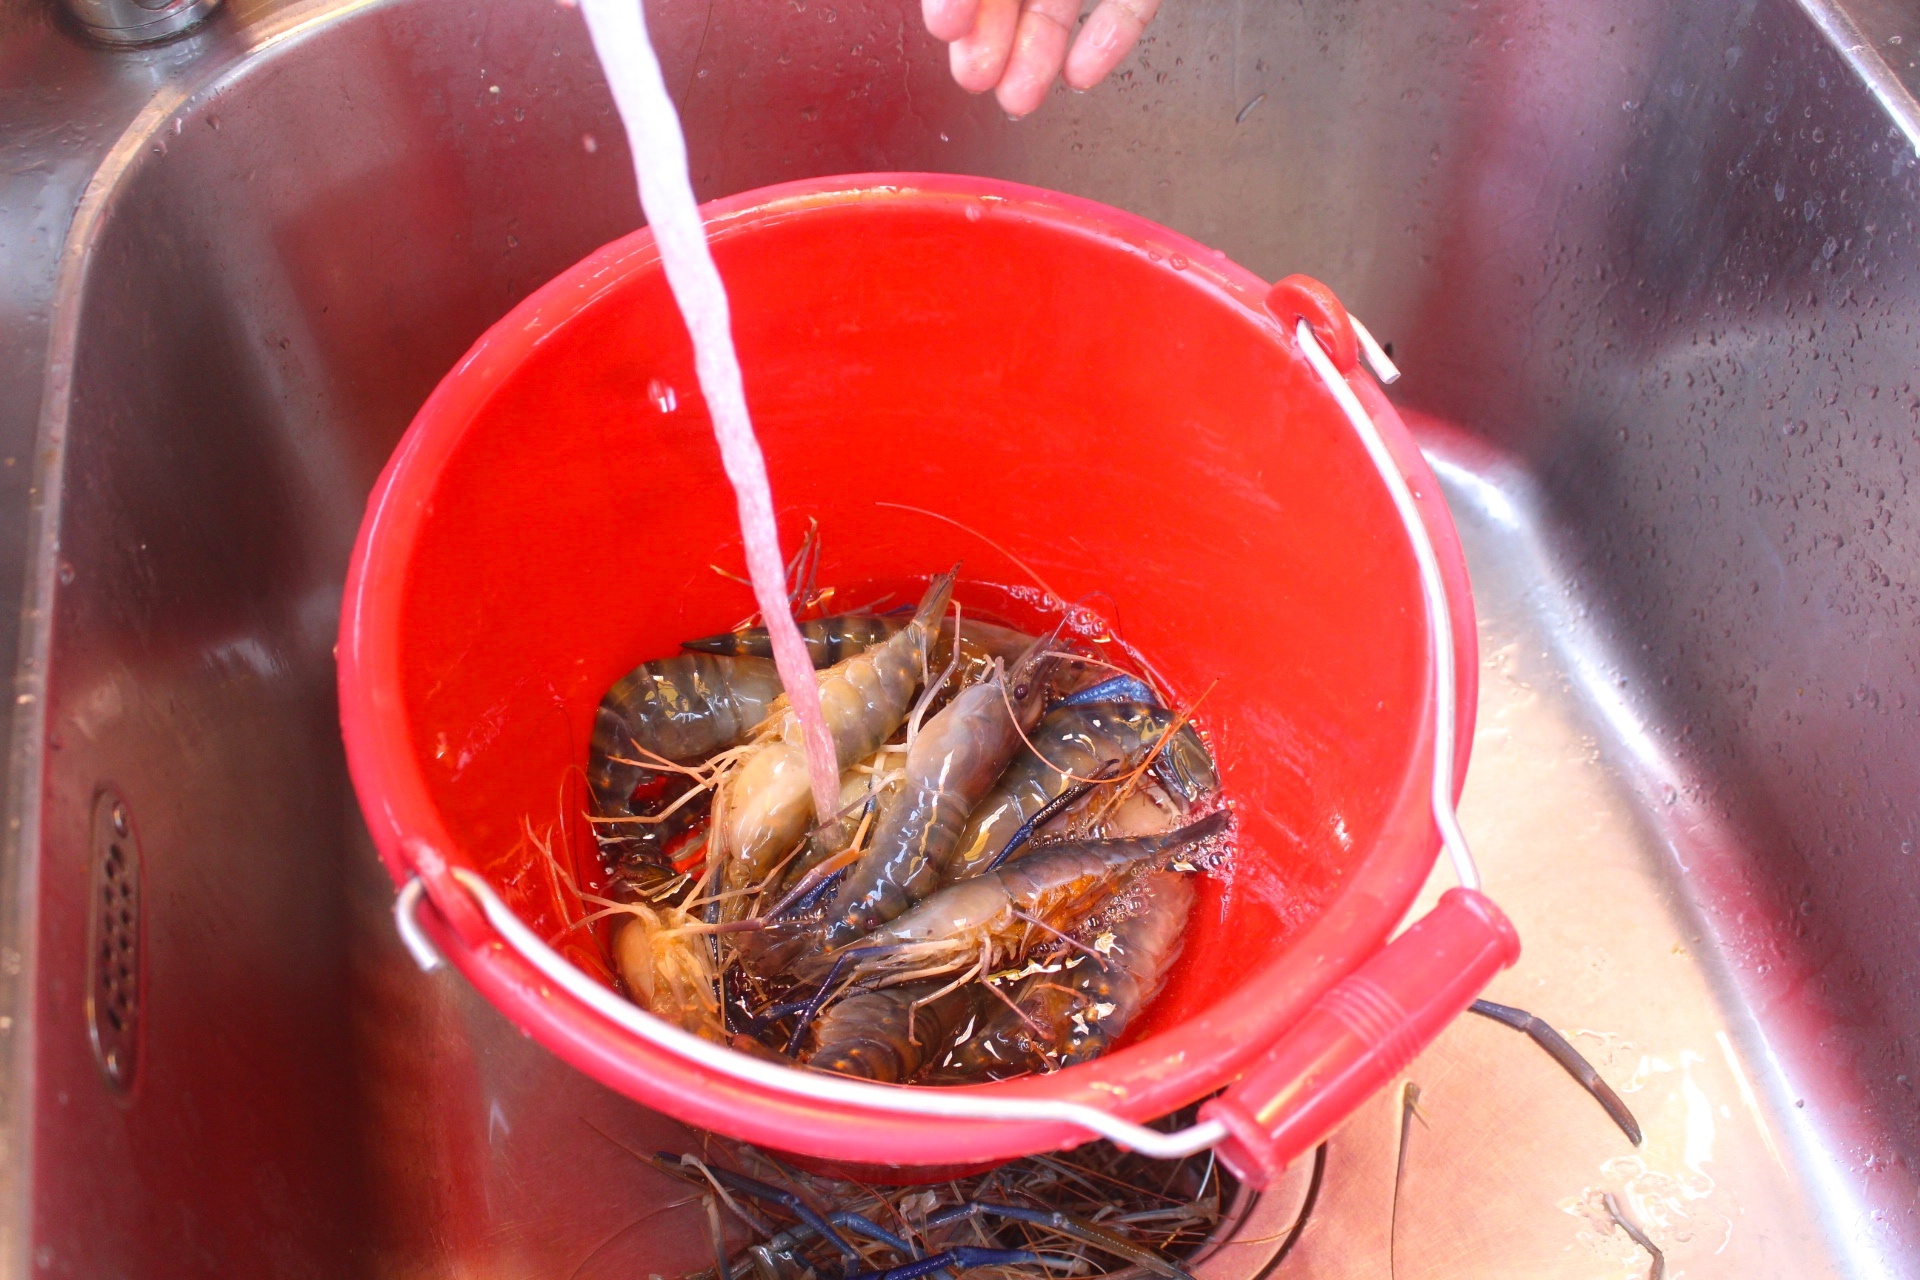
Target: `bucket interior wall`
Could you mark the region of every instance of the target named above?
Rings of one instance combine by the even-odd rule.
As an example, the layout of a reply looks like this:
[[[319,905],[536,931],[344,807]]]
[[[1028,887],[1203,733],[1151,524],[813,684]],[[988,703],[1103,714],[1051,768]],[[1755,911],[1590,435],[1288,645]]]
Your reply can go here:
[[[916,597],[927,575],[961,561],[961,602],[1019,623],[1052,619],[1023,571],[971,533],[883,502],[921,507],[985,533],[1019,557],[1061,597],[1099,609],[1185,700],[1208,694],[1199,714],[1239,818],[1238,852],[1229,873],[1209,878],[1181,966],[1143,1035],[1192,1015],[1282,951],[1368,849],[1407,782],[1427,686],[1417,575],[1397,518],[1357,438],[1239,285],[1197,263],[1178,271],[1128,245],[982,200],[874,201],[792,215],[736,215],[714,242],[733,300],[737,341],[789,551],[810,517],[820,521],[822,584],[843,584],[847,604],[892,590],[895,604]],[[415,551],[403,607],[404,709],[425,780],[453,842],[543,934],[559,934],[550,876],[526,834],[566,825],[578,854],[585,846],[579,776],[598,699],[632,665],[737,622],[754,608],[747,590],[710,567],[743,572],[735,510],[693,374],[690,344],[648,243],[638,236],[601,252],[605,288],[502,375],[444,467]]]

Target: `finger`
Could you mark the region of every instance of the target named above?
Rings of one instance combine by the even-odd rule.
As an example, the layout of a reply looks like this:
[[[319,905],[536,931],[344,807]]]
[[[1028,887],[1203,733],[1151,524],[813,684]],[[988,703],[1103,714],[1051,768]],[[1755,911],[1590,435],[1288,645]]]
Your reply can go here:
[[[1098,83],[1130,52],[1159,7],[1159,0],[1103,0],[1084,25],[1066,61],[1065,80],[1072,88],[1084,90]]]
[[[956,82],[969,92],[980,93],[992,88],[999,82],[1007,64],[1019,15],[1019,0],[978,0],[978,11],[974,25],[968,33],[950,44],[950,64]]]
[[[1065,62],[1079,8],[1079,0],[1027,0],[1017,25],[1008,62],[995,94],[1001,107],[1011,115],[1024,116],[1040,106]]]
[[[934,38],[949,43],[964,36],[974,28],[980,0],[922,0],[923,18],[927,29]]]

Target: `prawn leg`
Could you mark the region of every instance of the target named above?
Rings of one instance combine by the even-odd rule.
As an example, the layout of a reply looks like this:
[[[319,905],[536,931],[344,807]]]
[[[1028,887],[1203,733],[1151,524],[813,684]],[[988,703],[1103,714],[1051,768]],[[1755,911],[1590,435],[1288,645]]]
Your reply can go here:
[[[788,1191],[689,1156],[677,1156],[669,1152],[658,1152],[652,1163],[664,1172],[692,1181],[698,1176],[688,1174],[683,1162],[692,1159],[705,1176],[722,1186],[784,1209],[830,1243],[846,1258],[858,1262],[860,1255],[854,1246],[846,1240],[824,1216],[796,1192]]]
[[[1083,1219],[1059,1211],[1041,1210],[992,1202],[973,1201],[930,1215],[925,1222],[929,1229],[950,1225],[979,1216],[987,1216],[1042,1227],[1124,1259],[1166,1280],[1193,1280],[1192,1275],[1171,1258],[1158,1250],[1135,1243]]]
[[[1153,690],[1137,677],[1124,673],[1101,681],[1062,698],[1057,706],[1078,706],[1093,703],[1129,701],[1156,706],[1160,703]]]
[[[1640,1125],[1624,1102],[1582,1055],[1548,1023],[1527,1011],[1478,998],[1469,1007],[1471,1012],[1522,1032],[1547,1053],[1596,1101],[1636,1147],[1642,1144],[1643,1137]]]
[[[1048,1265],[1048,1260],[1030,1250],[1006,1250],[957,1245],[934,1255],[883,1271],[875,1270],[849,1273],[845,1280],[912,1280],[951,1268],[961,1270],[991,1266]]]

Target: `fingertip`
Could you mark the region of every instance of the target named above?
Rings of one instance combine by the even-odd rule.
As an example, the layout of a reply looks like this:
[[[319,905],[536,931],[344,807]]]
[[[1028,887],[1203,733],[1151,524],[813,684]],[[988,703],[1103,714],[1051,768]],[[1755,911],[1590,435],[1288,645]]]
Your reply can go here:
[[[1088,17],[1067,57],[1063,77],[1070,87],[1083,91],[1091,88],[1107,76],[1130,52],[1144,28],[1144,23],[1121,11],[1114,4],[1102,4]]]
[[[936,39],[949,43],[965,36],[973,29],[978,15],[979,0],[922,0],[923,19],[928,32]]]
[[[1004,75],[1012,48],[1015,28],[1019,15],[1019,0],[979,0],[974,25],[964,36],[949,43],[950,65],[956,83],[969,92],[980,93],[995,87]]]
[[[1027,0],[1018,23],[1008,64],[995,94],[1004,111],[1017,118],[1036,110],[1044,101],[1066,58],[1078,7],[1077,0]]]
[[[954,41],[949,46],[950,69],[954,80],[962,89],[972,94],[979,94],[995,87],[998,82],[998,71],[990,69],[977,51],[964,49],[961,41]]]
[[[1029,77],[1014,78],[1010,76],[1003,79],[995,89],[996,101],[1009,116],[1020,118],[1030,114],[1038,108],[1044,100],[1047,88],[1045,84],[1036,86]]]

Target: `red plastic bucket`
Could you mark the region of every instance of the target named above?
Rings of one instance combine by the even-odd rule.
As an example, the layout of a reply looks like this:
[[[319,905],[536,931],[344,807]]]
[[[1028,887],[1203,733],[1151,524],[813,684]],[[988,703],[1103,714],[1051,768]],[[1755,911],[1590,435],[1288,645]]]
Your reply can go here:
[[[1072,1107],[1143,1123],[1239,1082],[1207,1107],[1224,1155],[1256,1181],[1317,1140],[1463,1007],[1517,946],[1493,905],[1464,889],[1385,950],[1441,848],[1435,815],[1437,672],[1436,580],[1443,578],[1460,704],[1452,772],[1465,771],[1476,673],[1473,614],[1458,542],[1432,476],[1398,418],[1356,360],[1353,331],[1329,292],[1298,277],[1275,290],[1201,245],[1113,208],[1013,184],[936,175],[867,175],[771,187],[707,206],[713,253],[729,288],[749,399],[786,526],[820,520],[821,582],[899,587],[961,560],[961,601],[1003,610],[1027,585],[1008,561],[954,525],[878,504],[921,506],[993,536],[1069,600],[1088,599],[1187,698],[1215,686],[1200,713],[1239,821],[1235,862],[1205,884],[1180,967],[1145,1022],[1118,1053],[1053,1075],[956,1090],[808,1087],[828,1077],[770,1067],[781,1082],[740,1073],[729,1050],[649,1039],[649,1017],[533,958],[538,935],[602,976],[524,832],[559,818],[563,780],[584,763],[595,706],[613,679],[685,638],[727,628],[751,608],[746,592],[708,567],[740,561],[733,504],[694,379],[690,345],[646,230],[608,245],[540,289],[485,334],[427,400],[376,486],[352,561],[339,649],[341,709],[353,779],[382,857],[437,950],[528,1033],[595,1079],[689,1123],[815,1159],[922,1168],[999,1160],[1086,1140]],[[1418,505],[1400,507],[1331,388],[1343,374]],[[984,1098],[968,1115],[902,1114],[883,1103],[904,1093]],[[1301,349],[1304,317],[1333,359],[1323,377]],[[1409,533],[1418,522],[1432,545],[1427,597]]]

